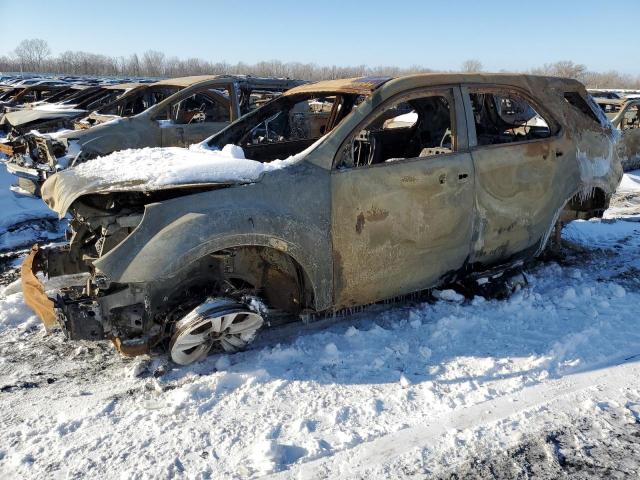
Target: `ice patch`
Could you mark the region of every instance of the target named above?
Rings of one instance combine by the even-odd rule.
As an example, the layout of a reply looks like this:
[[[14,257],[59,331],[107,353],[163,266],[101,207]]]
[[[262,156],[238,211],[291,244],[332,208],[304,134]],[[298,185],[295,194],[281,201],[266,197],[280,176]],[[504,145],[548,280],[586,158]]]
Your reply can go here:
[[[460,303],[464,301],[465,297],[451,289],[445,290],[433,290],[433,296],[439,299],[450,302],[456,303]]]

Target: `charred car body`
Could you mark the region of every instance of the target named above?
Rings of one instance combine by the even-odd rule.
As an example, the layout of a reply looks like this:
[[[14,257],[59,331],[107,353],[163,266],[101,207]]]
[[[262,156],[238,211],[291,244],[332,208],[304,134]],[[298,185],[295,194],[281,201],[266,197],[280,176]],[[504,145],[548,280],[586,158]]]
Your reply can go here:
[[[254,107],[261,99],[270,98],[304,82],[296,80],[235,76],[198,76],[171,79],[137,87],[116,101],[98,110],[75,124],[75,130],[57,135],[26,134],[0,149],[10,157],[7,163],[7,170],[19,177],[18,187],[38,195],[40,185],[52,173],[96,157],[106,155],[118,150],[151,147],[187,146],[201,141],[221,129]]]
[[[399,78],[363,78],[323,82],[298,87],[247,115],[203,143],[198,154],[206,157],[195,172],[179,170],[195,152],[171,148],[159,155],[161,175],[134,163],[124,174],[115,158],[109,163],[92,161],[52,176],[43,186],[43,200],[62,216],[71,212],[70,245],[55,249],[33,250],[23,265],[24,298],[50,328],[60,324],[70,338],[91,339],[111,338],[123,353],[139,353],[164,342],[175,362],[183,364],[202,358],[213,346],[233,351],[249,342],[267,315],[329,312],[397,297],[459,279],[493,275],[519,265],[541,253],[556,222],[602,215],[622,175],[612,126],[578,81],[533,76],[424,74]],[[33,272],[41,269],[49,276],[86,272],[91,276],[84,286],[64,288],[56,298],[48,298]],[[268,312],[251,307],[254,296],[261,299]]]
[[[0,120],[0,124],[8,134],[8,138],[10,142],[17,139],[22,135],[32,130],[36,130],[40,133],[48,133],[63,129],[73,129],[75,120],[81,119],[89,113],[108,105],[115,101],[130,90],[136,88],[139,84],[118,84],[106,86],[76,87],[69,88],[71,95],[65,96],[66,92],[61,92],[51,97],[48,102],[43,102],[26,109],[22,109],[6,113]]]
[[[43,84],[21,87],[12,87],[0,93],[0,107],[4,113],[6,111],[11,111],[17,108],[21,108],[26,104],[34,102],[45,101],[54,95],[60,92],[67,92],[72,93],[68,85]]]
[[[44,105],[53,104],[67,99],[77,94],[88,87],[84,86],[69,86],[67,87],[63,87],[56,92],[51,93],[51,95],[43,95],[39,101],[35,95],[31,96],[29,100],[14,106],[5,106],[3,109],[5,114]],[[4,114],[0,116],[0,124],[6,132],[6,128],[4,122]]]
[[[610,120],[613,126],[619,130],[621,137],[618,148],[618,153],[621,160],[624,171],[634,170],[640,168],[640,98],[629,98],[622,101],[617,101],[603,100],[597,97],[596,101]]]

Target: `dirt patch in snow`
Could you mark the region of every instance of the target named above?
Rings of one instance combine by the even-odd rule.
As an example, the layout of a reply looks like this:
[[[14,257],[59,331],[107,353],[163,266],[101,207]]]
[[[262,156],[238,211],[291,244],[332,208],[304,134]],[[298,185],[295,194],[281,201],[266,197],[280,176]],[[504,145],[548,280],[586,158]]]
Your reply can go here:
[[[504,451],[498,450],[489,452],[488,457],[478,457],[449,472],[434,477],[444,480],[463,479],[497,479],[534,478],[544,480],[553,480],[562,478],[583,479],[623,479],[638,478],[640,474],[640,396],[627,394],[625,403],[621,405],[612,405],[606,402],[595,406],[596,414],[591,416],[580,416],[565,423],[558,428],[527,436],[519,445]]]

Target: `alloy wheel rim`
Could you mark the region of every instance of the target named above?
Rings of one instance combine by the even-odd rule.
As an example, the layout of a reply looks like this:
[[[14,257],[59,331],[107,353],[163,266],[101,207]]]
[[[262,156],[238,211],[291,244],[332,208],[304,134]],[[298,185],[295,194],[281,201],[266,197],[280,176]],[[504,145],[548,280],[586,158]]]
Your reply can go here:
[[[218,347],[227,352],[234,352],[243,348],[253,340],[257,331],[264,322],[262,316],[250,310],[244,305],[225,299],[212,299],[197,307],[176,323],[175,330],[170,343],[170,352],[171,358],[176,364],[185,365],[204,359],[213,347]]]

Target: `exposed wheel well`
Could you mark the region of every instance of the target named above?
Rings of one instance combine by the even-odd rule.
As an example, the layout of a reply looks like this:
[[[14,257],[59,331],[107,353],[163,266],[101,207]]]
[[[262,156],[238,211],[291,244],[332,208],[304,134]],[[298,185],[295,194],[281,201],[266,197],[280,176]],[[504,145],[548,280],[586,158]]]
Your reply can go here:
[[[600,218],[608,207],[610,200],[610,196],[605,193],[601,188],[596,187],[586,196],[582,193],[575,194],[567,203],[563,211],[561,218],[562,222],[568,222],[577,219],[587,219],[595,217]]]
[[[259,246],[241,246],[212,254],[221,262],[221,275],[233,284],[239,282],[249,286],[255,290],[255,294],[264,299],[271,308],[292,313],[297,313],[313,305],[313,290],[309,279],[301,265],[291,256],[274,248]]]
[[[264,301],[270,309],[293,314],[297,314],[314,306],[314,298],[312,285],[306,273],[299,263],[289,255],[273,248],[258,246],[239,246],[211,253],[197,260],[182,270],[180,274],[171,279],[171,284],[158,289],[154,303],[164,312],[156,312],[162,314],[173,312],[169,317],[179,317],[185,309],[190,309],[205,300],[207,296],[220,295],[239,298],[245,295],[255,295]]]

